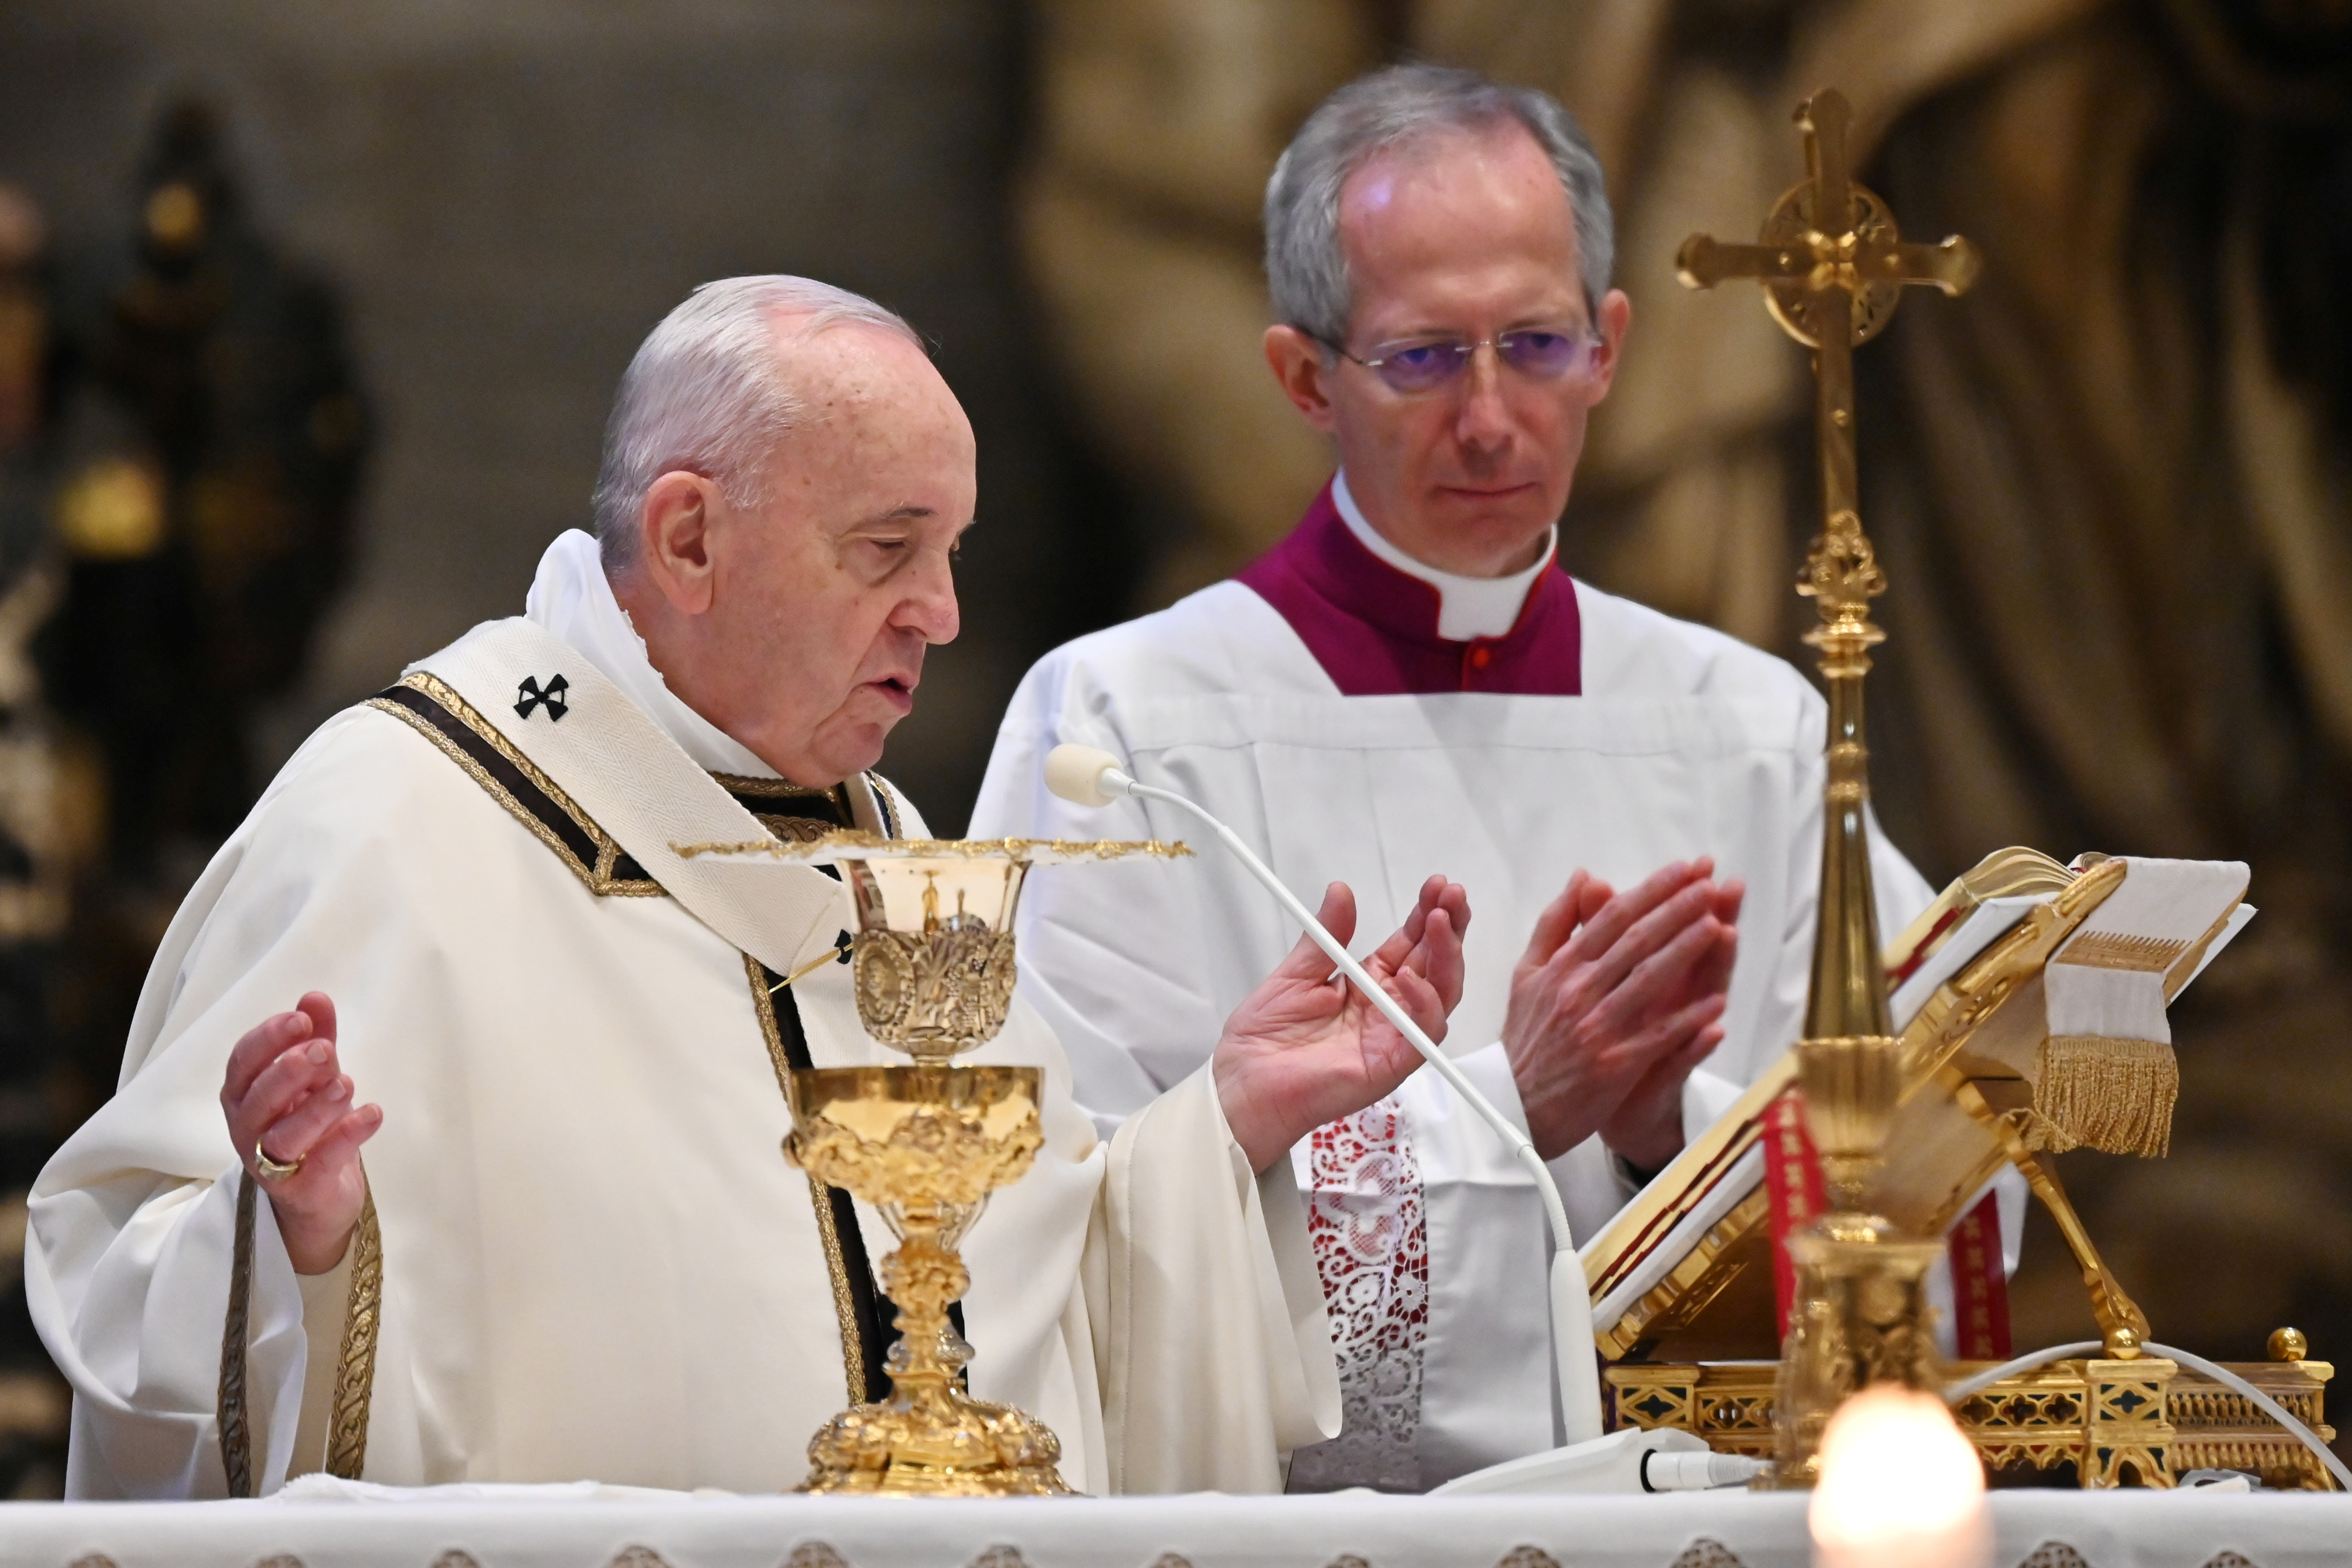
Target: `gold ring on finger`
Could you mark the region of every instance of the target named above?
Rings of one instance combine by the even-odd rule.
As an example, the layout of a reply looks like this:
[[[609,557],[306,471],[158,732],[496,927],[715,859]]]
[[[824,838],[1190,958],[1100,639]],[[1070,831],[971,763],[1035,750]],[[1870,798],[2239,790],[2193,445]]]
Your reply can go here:
[[[266,1184],[279,1183],[300,1171],[305,1156],[299,1156],[291,1162],[282,1163],[269,1157],[257,1139],[254,1151],[256,1176]]]

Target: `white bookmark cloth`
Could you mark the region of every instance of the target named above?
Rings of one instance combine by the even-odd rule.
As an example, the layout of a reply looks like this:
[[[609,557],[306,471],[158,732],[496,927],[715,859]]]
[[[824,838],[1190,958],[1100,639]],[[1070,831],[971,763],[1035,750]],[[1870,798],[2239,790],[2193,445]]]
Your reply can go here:
[[[2101,1037],[2171,1042],[2166,1010],[2167,977],[2181,961],[2191,961],[2196,944],[2236,909],[2248,885],[2250,869],[2241,862],[2200,862],[2136,857],[2128,860],[2125,881],[2099,904],[2053,956],[2044,973],[2047,1033],[2054,1037]]]

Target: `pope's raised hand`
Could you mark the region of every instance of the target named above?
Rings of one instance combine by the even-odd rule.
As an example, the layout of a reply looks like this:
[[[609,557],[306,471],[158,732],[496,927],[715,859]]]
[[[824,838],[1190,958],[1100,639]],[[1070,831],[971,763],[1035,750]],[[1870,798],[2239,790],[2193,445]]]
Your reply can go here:
[[[295,1010],[268,1019],[242,1037],[230,1054],[220,1098],[234,1145],[250,1179],[262,1182],[295,1270],[305,1275],[328,1272],[340,1262],[361,1217],[367,1189],[358,1150],[382,1125],[383,1113],[379,1105],[354,1106],[353,1082],[341,1071],[337,1057],[335,1009],[323,992],[303,996]]]
[[[1422,1061],[1418,1052],[1344,977],[1331,979],[1331,960],[1304,936],[1286,959],[1230,1016],[1213,1058],[1213,1079],[1230,1129],[1255,1170],[1265,1170],[1314,1128],[1362,1109],[1394,1091]],[[1463,984],[1462,936],[1470,915],[1462,886],[1432,876],[1404,924],[1362,966],[1433,1042],[1444,1040],[1447,1017],[1460,999]],[[1319,918],[1343,946],[1352,936],[1358,917],[1352,891],[1335,882],[1325,894]]]

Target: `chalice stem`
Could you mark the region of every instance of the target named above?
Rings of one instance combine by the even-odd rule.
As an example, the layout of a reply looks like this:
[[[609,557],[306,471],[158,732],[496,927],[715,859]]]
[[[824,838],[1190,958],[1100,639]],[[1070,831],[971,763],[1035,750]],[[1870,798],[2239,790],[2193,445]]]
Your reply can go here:
[[[888,1368],[898,1396],[910,1405],[945,1410],[970,1351],[952,1332],[947,1308],[969,1289],[970,1273],[958,1255],[941,1243],[945,1216],[933,1215],[906,1219],[901,1246],[882,1261],[883,1291],[898,1308],[895,1322],[900,1335],[889,1356]]]

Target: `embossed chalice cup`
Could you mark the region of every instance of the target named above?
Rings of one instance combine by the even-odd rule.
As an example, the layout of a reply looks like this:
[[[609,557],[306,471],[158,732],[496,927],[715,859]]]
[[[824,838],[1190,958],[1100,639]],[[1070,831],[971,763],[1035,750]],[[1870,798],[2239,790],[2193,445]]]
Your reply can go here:
[[[1003,1027],[1016,982],[1013,916],[1031,865],[1190,852],[1181,843],[1042,841],[904,841],[845,831],[811,842],[694,846],[694,851],[838,867],[853,897],[858,926],[849,955],[860,1019],[874,1039],[913,1058],[913,1066],[805,1069],[793,1072],[794,1124],[786,1153],[814,1176],[876,1207],[901,1243],[878,1267],[880,1287],[898,1309],[898,1338],[887,1355],[891,1396],[842,1411],[813,1437],[804,1491],[925,1496],[1064,1494],[1058,1438],[1041,1422],[1014,1407],[971,1399],[959,1375],[973,1353],[948,1315],[971,1281],[957,1249],[995,1189],[1019,1179],[1042,1146],[1040,1070],[1031,1067],[953,1065],[954,1056],[990,1041]]]

